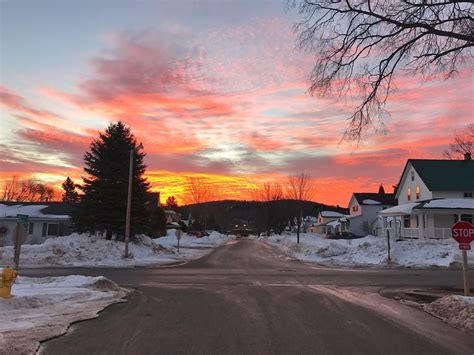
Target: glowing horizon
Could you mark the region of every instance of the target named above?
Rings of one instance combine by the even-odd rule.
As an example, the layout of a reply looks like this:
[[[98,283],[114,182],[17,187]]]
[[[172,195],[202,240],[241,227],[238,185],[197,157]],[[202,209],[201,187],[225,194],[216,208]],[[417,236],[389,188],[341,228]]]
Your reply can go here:
[[[390,193],[408,158],[439,158],[452,140],[454,133],[472,122],[474,82],[471,68],[465,68],[449,81],[438,78],[424,82],[404,73],[398,73],[396,82],[397,90],[389,99],[387,109],[391,115],[384,122],[384,127],[363,137],[358,148],[352,143],[340,141],[354,106],[352,98],[337,100],[337,93],[324,99],[307,95],[313,55],[296,51],[292,27],[297,15],[278,3],[260,2],[252,5],[252,17],[248,15],[250,5],[240,2],[174,4],[173,2],[110,3],[103,1],[82,5],[44,1],[34,3],[7,1],[0,3],[2,10],[0,100],[1,129],[0,136],[0,183],[13,176],[37,178],[57,186],[68,176],[78,182],[83,174],[82,158],[90,143],[110,122],[121,120],[129,125],[134,135],[144,144],[148,169],[146,175],[155,191],[160,191],[163,203],[170,194],[176,196],[181,204],[186,200],[186,176],[201,176],[212,185],[221,199],[249,199],[253,190],[265,181],[285,182],[288,175],[304,171],[314,178],[315,200],[322,203],[346,206],[353,192],[376,192],[381,182]]]

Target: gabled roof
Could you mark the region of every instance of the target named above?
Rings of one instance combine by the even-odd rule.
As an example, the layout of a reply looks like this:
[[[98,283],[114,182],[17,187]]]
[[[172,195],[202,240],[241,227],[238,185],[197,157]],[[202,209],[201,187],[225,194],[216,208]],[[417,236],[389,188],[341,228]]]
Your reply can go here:
[[[474,160],[440,160],[418,159],[408,159],[399,182],[399,187],[406,174],[408,166],[411,164],[430,191],[452,191],[465,192],[474,191]]]
[[[383,210],[378,212],[379,215],[391,216],[402,215],[410,215],[414,209],[421,210],[438,209],[444,209],[453,210],[453,214],[457,210],[474,210],[474,198],[445,198],[443,199],[433,199],[425,201],[416,202],[412,202],[400,205]]]
[[[335,211],[331,211],[326,210],[322,211],[321,210],[320,214],[322,217],[333,218],[343,217],[345,215],[343,214]]]
[[[69,219],[74,206],[68,203],[62,202],[18,202],[2,201],[0,204],[0,217],[14,218],[18,214],[24,214],[34,218],[58,218]]]
[[[375,205],[377,204],[373,202],[379,202],[381,206],[382,205],[392,205],[394,206],[398,204],[397,199],[396,199],[394,194],[390,194],[368,193],[353,193],[353,195],[357,201],[359,205]]]

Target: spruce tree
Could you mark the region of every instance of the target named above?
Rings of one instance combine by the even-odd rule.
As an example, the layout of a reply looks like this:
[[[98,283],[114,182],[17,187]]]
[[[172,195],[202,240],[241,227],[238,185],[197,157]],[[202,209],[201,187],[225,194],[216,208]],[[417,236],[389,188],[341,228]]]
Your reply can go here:
[[[73,218],[79,232],[106,232],[109,240],[114,233],[120,240],[124,240],[126,211],[129,173],[129,162],[130,150],[133,149],[132,193],[130,234],[132,238],[136,233],[148,232],[149,213],[147,206],[147,191],[149,187],[148,183],[143,176],[146,168],[143,160],[145,155],[142,144],[137,144],[135,137],[124,123],[120,122],[111,123],[104,133],[99,133],[99,138],[91,143],[90,149],[84,157],[86,177],[83,177],[83,183],[80,189],[84,192],[77,213]]]
[[[385,191],[383,185],[381,184],[378,191],[378,194],[385,194]]]
[[[76,185],[68,176],[67,179],[63,182],[62,187],[64,191],[62,197],[62,201],[64,202],[71,203],[75,203],[79,202],[79,196],[76,190]]]

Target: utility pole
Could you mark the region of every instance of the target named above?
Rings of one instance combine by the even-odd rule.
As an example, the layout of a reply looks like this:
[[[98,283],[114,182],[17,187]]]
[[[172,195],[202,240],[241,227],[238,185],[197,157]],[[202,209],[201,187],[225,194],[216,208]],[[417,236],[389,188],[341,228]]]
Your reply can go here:
[[[125,253],[123,257],[128,258],[129,254],[129,250],[130,230],[130,223],[131,205],[132,183],[133,173],[132,175],[133,169],[133,149],[130,150],[129,173],[128,189],[127,202],[126,218],[125,235]]]

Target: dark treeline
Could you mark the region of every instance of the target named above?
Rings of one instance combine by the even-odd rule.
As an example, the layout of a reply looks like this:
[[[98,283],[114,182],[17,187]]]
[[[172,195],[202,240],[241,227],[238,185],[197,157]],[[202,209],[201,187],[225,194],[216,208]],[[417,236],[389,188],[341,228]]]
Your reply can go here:
[[[346,213],[345,209],[338,206],[327,205],[309,201],[301,201],[282,199],[282,200],[259,202],[261,201],[245,201],[229,200],[208,202],[178,207],[178,212],[182,214],[182,218],[186,220],[190,217],[194,220],[199,220],[205,227],[205,229],[216,230],[220,232],[227,232],[246,224],[248,228],[254,230],[258,233],[268,233],[272,231],[276,233],[280,233],[289,225],[294,225],[302,207],[303,216],[317,216],[320,210],[331,210]]]

